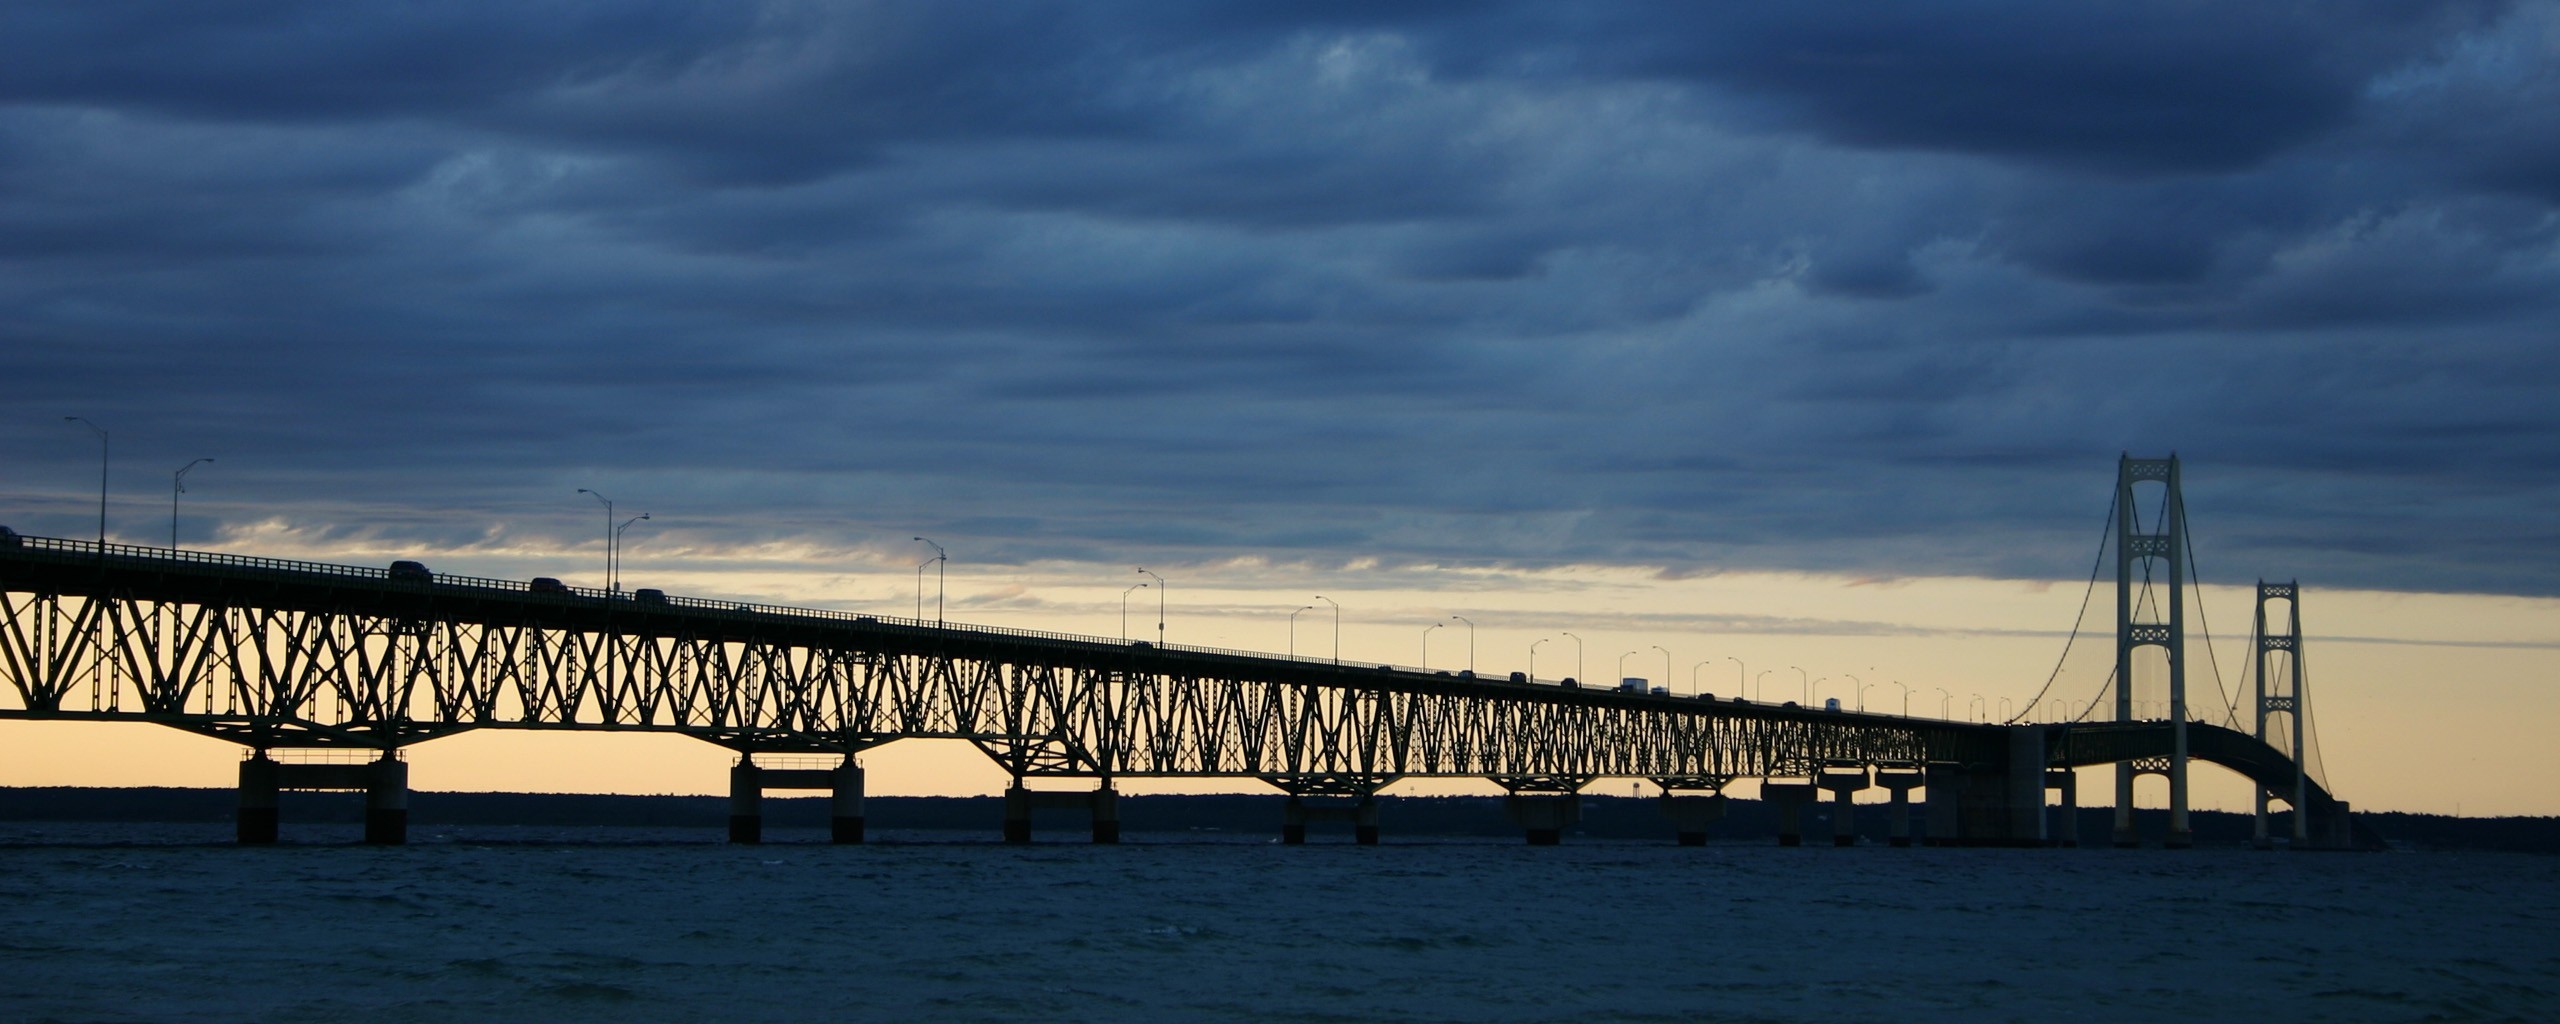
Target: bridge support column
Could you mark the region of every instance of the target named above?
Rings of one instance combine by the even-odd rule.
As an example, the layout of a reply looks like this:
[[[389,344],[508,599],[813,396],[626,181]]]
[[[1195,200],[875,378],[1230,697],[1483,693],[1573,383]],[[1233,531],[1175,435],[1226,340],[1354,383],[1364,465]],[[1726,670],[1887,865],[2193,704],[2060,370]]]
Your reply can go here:
[[[1832,844],[1836,847],[1855,846],[1857,839],[1854,793],[1869,787],[1868,773],[1862,767],[1852,771],[1826,770],[1818,777],[1817,785],[1834,793]]]
[[[1783,847],[1796,847],[1802,844],[1802,809],[1814,800],[1817,791],[1811,782],[1792,782],[1764,781],[1762,785],[1762,799],[1774,805],[1778,816],[1778,844]]]
[[[2009,731],[2009,760],[2004,789],[2008,812],[2004,838],[2008,845],[2046,845],[2047,834],[2044,796],[2047,778],[2045,739],[2042,729],[2031,726],[2014,726]]]
[[[244,845],[274,844],[279,839],[279,764],[268,757],[263,749],[240,763],[238,775],[238,803],[236,815],[236,840]]]
[[[728,841],[737,844],[757,844],[761,842],[763,778],[764,769],[754,764],[751,755],[742,754],[739,762],[732,767],[728,827]]]
[[[2066,768],[2047,771],[2046,776],[2046,789],[2060,792],[2059,818],[2052,833],[2056,845],[2075,849],[2079,844],[2079,827],[2076,797],[2076,771]]]
[[[1089,816],[1091,841],[1097,844],[1119,843],[1121,832],[1116,790],[1106,782],[1091,791],[1034,791],[1017,782],[1005,790],[1003,836],[1006,843],[1023,844],[1031,842],[1033,813],[1042,809],[1082,811]]]
[[[1115,789],[1105,783],[1092,792],[1089,798],[1091,815],[1091,841],[1096,844],[1117,844],[1120,839],[1120,822],[1117,810],[1117,794]]]
[[[861,844],[865,840],[864,789],[863,769],[848,755],[842,764],[831,772],[832,791],[831,804],[831,842],[835,844]]]
[[[1889,845],[1895,848],[1906,848],[1912,845],[1910,790],[1923,784],[1923,775],[1916,771],[1889,771],[1880,769],[1875,776],[1875,783],[1889,791],[1890,825]]]
[[[408,765],[386,751],[383,757],[367,766],[365,830],[365,842],[374,845],[405,845],[408,820]]]
[[[1528,845],[1559,845],[1564,829],[1579,822],[1581,809],[1578,794],[1533,794],[1514,793],[1506,796],[1504,805],[1507,817],[1524,831]]]
[[[1678,795],[1666,792],[1659,803],[1663,812],[1674,824],[1679,846],[1704,846],[1708,838],[1709,826],[1725,817],[1728,802],[1722,794],[1694,795]]]
[[[1298,845],[1306,841],[1307,827],[1310,822],[1348,822],[1353,825],[1355,841],[1358,845],[1378,845],[1380,837],[1378,802],[1373,795],[1361,795],[1353,803],[1310,803],[1303,797],[1292,793],[1286,800],[1282,830],[1283,844]]]
[[[1933,764],[1924,768],[1926,835],[1926,846],[1947,846],[1961,843],[1964,835],[1963,794],[1968,779],[1961,765]]]

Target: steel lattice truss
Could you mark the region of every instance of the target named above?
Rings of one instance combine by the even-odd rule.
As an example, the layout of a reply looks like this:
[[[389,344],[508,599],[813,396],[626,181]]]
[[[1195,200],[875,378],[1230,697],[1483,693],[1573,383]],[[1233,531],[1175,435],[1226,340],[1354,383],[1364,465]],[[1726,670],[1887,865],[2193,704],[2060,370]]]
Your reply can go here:
[[[682,733],[747,752],[852,753],[903,737],[969,740],[1019,777],[1260,777],[1297,792],[1358,791],[1413,776],[1488,777],[1516,790],[1570,789],[1599,776],[1652,778],[1674,788],[1714,788],[1737,776],[1805,776],[1825,766],[1999,759],[1996,728],[1469,679],[1085,638],[679,599],[647,603],[593,591],[535,592],[507,581],[386,579],[382,570],[190,556],[59,542],[0,553],[0,668],[18,705],[0,716],[151,721],[260,747],[396,747],[476,728],[634,730]]]

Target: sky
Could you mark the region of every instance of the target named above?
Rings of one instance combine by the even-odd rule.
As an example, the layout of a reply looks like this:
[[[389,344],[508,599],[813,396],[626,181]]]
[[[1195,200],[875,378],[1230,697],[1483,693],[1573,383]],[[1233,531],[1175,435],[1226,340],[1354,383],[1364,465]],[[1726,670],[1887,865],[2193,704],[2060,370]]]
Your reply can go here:
[[[0,520],[25,534],[93,535],[100,443],[72,414],[109,431],[109,533],[165,544],[170,497],[187,547],[601,582],[604,493],[627,519],[631,585],[889,611],[913,608],[920,535],[946,546],[953,618],[1109,634],[1136,565],[1164,574],[1205,643],[1270,650],[1315,637],[1271,628],[1318,593],[1346,600],[1345,653],[1399,664],[1452,656],[1447,615],[1470,614],[1503,657],[1578,623],[1601,659],[1695,655],[1910,679],[2024,703],[2070,631],[2121,453],[2182,456],[2198,563],[2226,640],[2255,578],[2301,579],[2336,729],[2370,734],[2328,761],[2403,809],[2495,808],[2560,814],[2524,780],[2560,772],[2525,733],[2554,725],[2560,658],[2560,412],[2560,6],[2553,3],[1622,5],[1468,3],[24,3],[0,11]],[[2392,706],[2504,707],[2517,749],[2475,765],[2476,734],[2401,735]]]

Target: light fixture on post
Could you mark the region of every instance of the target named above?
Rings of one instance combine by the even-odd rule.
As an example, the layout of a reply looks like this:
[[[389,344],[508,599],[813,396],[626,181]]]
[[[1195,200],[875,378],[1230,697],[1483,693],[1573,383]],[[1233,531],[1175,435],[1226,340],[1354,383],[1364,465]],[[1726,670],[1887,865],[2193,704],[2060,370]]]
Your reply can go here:
[[[178,496],[186,492],[183,483],[185,476],[197,465],[215,462],[214,458],[196,458],[173,473],[173,482],[170,549],[174,552],[178,546]]]

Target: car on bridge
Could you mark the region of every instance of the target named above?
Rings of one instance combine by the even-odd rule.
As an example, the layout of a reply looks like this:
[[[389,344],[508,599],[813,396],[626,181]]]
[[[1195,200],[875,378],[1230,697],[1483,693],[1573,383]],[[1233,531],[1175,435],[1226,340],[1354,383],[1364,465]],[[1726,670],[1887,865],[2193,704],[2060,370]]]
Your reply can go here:
[[[396,581],[417,582],[433,582],[433,573],[420,562],[409,560],[400,560],[392,563],[387,570],[389,579]]]

